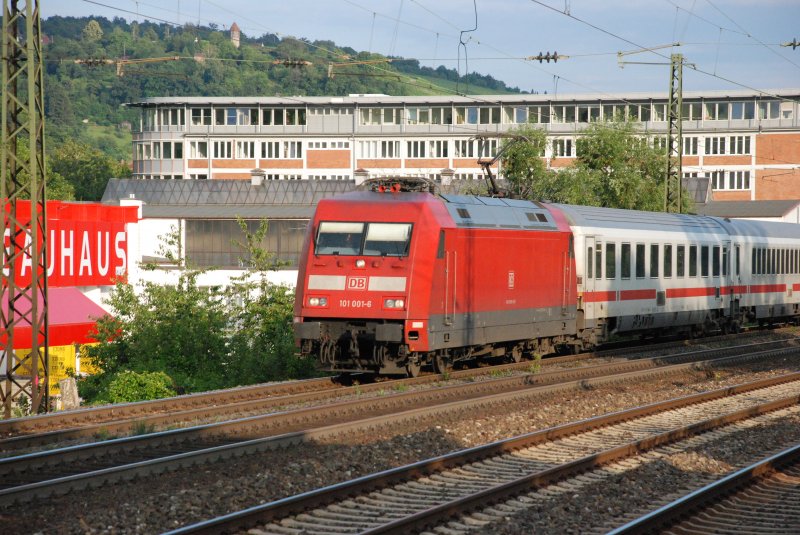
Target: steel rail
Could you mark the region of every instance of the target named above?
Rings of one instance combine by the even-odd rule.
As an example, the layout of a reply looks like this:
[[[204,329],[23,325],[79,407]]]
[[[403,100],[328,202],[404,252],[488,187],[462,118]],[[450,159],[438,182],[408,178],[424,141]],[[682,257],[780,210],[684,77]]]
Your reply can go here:
[[[288,427],[292,418],[310,424],[327,420],[334,411],[352,414],[359,407],[368,407],[370,411],[403,409],[422,403],[442,402],[461,396],[477,396],[497,392],[601,376],[614,372],[619,373],[658,367],[673,363],[702,361],[720,354],[766,356],[772,351],[797,351],[800,347],[800,339],[783,340],[696,351],[663,356],[626,360],[534,374],[526,374],[499,378],[468,384],[458,384],[425,391],[396,392],[385,396],[371,398],[370,402],[356,400],[332,403],[325,406],[283,411],[240,418],[216,424],[208,424],[205,428],[220,433],[219,429],[252,428],[252,423],[265,420],[264,429],[278,428],[283,432],[294,430]],[[386,391],[387,383],[375,384],[268,398],[264,400],[246,401],[221,407],[203,407],[190,410],[83,426],[62,430],[14,437],[0,440],[0,451],[8,452],[88,437],[111,436],[158,425],[173,425],[177,422],[197,422],[244,412],[262,412],[268,410],[278,410],[291,405],[328,400],[349,395]],[[575,356],[562,358],[559,363],[575,361]],[[458,376],[454,373],[454,378],[469,377],[469,375]],[[204,426],[196,426],[189,429],[202,429]],[[507,366],[527,366],[521,363]]]
[[[162,413],[191,415],[192,411],[211,417],[226,414],[226,407],[231,406],[235,411],[237,405],[243,410],[247,410],[247,402],[264,403],[264,409],[277,404],[266,401],[271,398],[307,394],[309,400],[348,395],[353,389],[342,388],[332,376],[324,378],[263,384],[191,394],[156,400],[90,407],[11,419],[0,420],[0,437],[7,438],[32,433],[43,434],[48,431],[79,426],[84,427],[96,426],[108,422],[128,422],[128,428],[141,423],[142,419],[155,418]],[[463,379],[493,373],[527,369],[530,365],[530,360],[525,362],[449,372],[445,375],[429,374],[414,378],[398,379],[359,385],[360,392],[369,392],[401,385],[421,385],[449,379]],[[669,342],[644,346],[622,347],[573,355],[546,358],[539,363],[543,367],[547,367],[596,358],[618,357],[644,350],[649,351],[684,346],[698,341]],[[786,341],[760,343],[764,345],[774,343],[788,343]],[[729,336],[713,338],[717,340],[734,337]],[[321,391],[328,392],[315,397]]]
[[[721,501],[731,494],[751,485],[757,481],[767,479],[776,472],[788,466],[800,464],[800,445],[796,445],[742,469],[674,501],[654,511],[611,531],[608,535],[623,535],[661,532],[683,520],[691,517],[711,504]],[[762,510],[768,509],[768,504],[762,501],[758,504]],[[777,507],[786,504],[773,504]],[[795,492],[796,497],[800,492]]]
[[[711,396],[722,396],[739,394],[737,386],[708,393],[698,394],[572,423],[506,440],[457,452],[282,499],[170,531],[168,535],[178,535],[243,530],[335,503],[340,500],[387,488],[392,485],[427,476],[443,470],[462,466],[527,447],[587,431],[705,401]],[[751,418],[800,403],[800,395],[793,395],[654,435],[583,457],[573,461],[515,479],[386,523],[380,526],[361,531],[362,534],[395,533],[407,533],[429,528],[444,520],[560,480],[580,474],[606,464],[668,444],[735,422]]]
[[[79,463],[102,456],[117,456],[129,451],[153,447],[153,443],[174,450],[179,438],[189,441],[195,451],[159,457],[151,460],[117,466],[0,489],[0,504],[19,502],[37,497],[44,497],[90,486],[97,486],[108,483],[237,456],[276,449],[326,437],[344,437],[355,431],[388,427],[399,423],[439,419],[444,416],[473,415],[480,410],[487,411],[494,407],[506,407],[519,400],[563,390],[580,390],[590,387],[639,379],[644,375],[659,375],[676,373],[697,367],[697,363],[683,363],[653,370],[638,371],[590,379],[582,379],[559,384],[539,386],[531,389],[488,395],[475,399],[462,400],[400,412],[392,410],[375,417],[358,419],[314,429],[307,428],[270,437],[231,442],[217,447],[197,449],[195,443],[204,436],[196,430],[176,430],[147,435],[42,452],[0,460],[0,481],[13,479],[14,474],[50,467],[62,469],[69,462]],[[796,380],[800,377],[798,373],[761,381],[740,387],[746,390]],[[747,356],[721,358],[726,362],[750,360]],[[721,394],[699,394],[710,399]],[[204,431],[213,426],[202,426]],[[724,389],[718,392],[738,390]]]

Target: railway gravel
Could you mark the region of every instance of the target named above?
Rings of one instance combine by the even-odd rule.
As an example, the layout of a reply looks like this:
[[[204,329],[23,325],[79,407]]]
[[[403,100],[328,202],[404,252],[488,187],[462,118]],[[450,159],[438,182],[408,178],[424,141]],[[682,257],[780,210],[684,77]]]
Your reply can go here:
[[[724,430],[709,433],[689,440],[695,444],[690,450],[676,452],[672,447],[660,448],[637,459],[612,464],[602,470],[616,473],[596,483],[582,486],[566,484],[527,494],[507,503],[497,505],[468,519],[433,530],[433,533],[462,533],[507,535],[528,533],[547,534],[580,533],[605,533],[745,466],[800,442],[800,414],[795,410],[791,410],[777,422],[757,424],[748,429],[731,433]]]
[[[494,440],[629,407],[799,370],[800,362],[788,359],[705,373],[690,373],[633,385],[589,389],[583,392],[555,395],[544,405],[521,404],[506,407],[503,413],[484,418],[415,423],[391,430],[353,435],[345,442],[327,442],[200,467],[193,470],[179,471],[122,486],[85,491],[0,512],[0,530],[12,533],[154,533],[344,480]],[[605,488],[593,491],[597,505],[579,496],[568,504],[590,504],[585,514],[594,517],[599,509],[627,512],[622,493],[615,503]],[[715,456],[698,453],[697,462],[700,470],[703,463],[735,464],[729,461],[717,461]],[[529,532],[526,528],[516,532],[518,521],[514,520],[504,527],[508,533]],[[790,428],[774,434],[781,442],[793,436]],[[736,448],[746,441],[727,441],[725,447]],[[694,458],[685,456],[677,460],[689,466]],[[661,481],[653,478],[653,489],[660,489]],[[644,496],[642,492],[632,492],[633,497]],[[575,511],[562,511],[568,518]]]

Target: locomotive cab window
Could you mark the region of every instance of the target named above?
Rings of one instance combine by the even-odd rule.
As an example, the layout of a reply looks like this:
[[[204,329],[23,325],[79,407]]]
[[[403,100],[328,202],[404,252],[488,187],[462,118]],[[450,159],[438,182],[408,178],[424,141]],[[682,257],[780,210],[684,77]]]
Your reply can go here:
[[[407,223],[369,223],[367,227],[366,238],[364,242],[363,255],[370,256],[405,256],[408,254],[411,231],[411,224]]]
[[[315,246],[315,254],[320,255],[357,255],[360,251],[364,233],[365,223],[347,222],[321,222],[317,234]]]
[[[376,256],[406,256],[408,252],[412,225],[408,223],[372,223],[350,222],[321,222],[317,234],[315,245],[315,255],[353,255]]]

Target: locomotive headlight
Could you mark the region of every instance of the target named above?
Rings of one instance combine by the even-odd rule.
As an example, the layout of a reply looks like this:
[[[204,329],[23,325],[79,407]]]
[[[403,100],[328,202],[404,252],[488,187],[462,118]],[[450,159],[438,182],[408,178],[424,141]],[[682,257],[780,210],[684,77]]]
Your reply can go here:
[[[389,298],[384,300],[384,307],[394,309],[401,309],[405,306],[404,299]]]
[[[355,263],[355,266],[358,268],[364,268],[366,265],[366,261],[363,259],[357,259]]]
[[[308,301],[309,306],[316,307],[323,307],[327,306],[328,302],[326,297],[310,297]]]

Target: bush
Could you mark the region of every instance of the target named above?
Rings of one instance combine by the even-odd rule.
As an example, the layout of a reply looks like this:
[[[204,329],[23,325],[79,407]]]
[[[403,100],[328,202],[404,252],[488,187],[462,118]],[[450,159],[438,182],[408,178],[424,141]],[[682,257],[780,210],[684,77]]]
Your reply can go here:
[[[172,379],[165,372],[137,372],[126,370],[116,374],[110,382],[108,389],[108,397],[110,402],[115,403],[157,399],[174,396],[176,392],[172,386]]]

